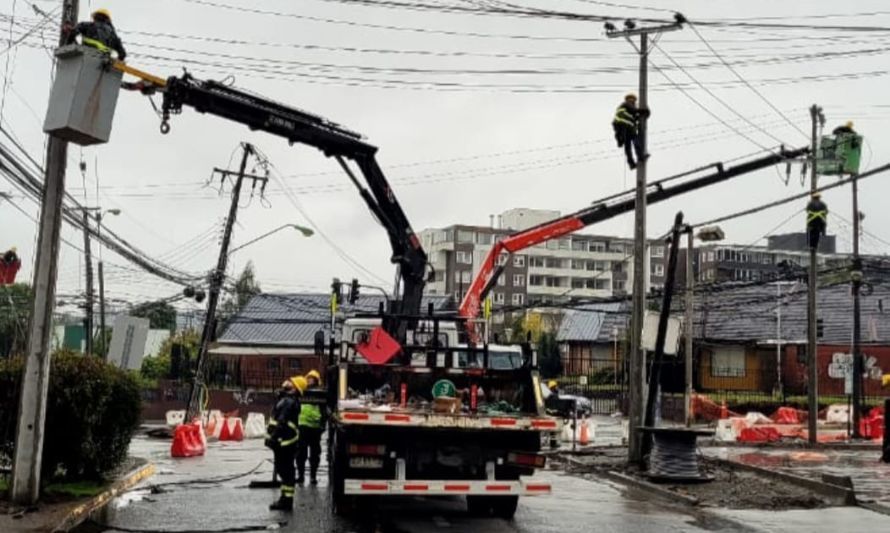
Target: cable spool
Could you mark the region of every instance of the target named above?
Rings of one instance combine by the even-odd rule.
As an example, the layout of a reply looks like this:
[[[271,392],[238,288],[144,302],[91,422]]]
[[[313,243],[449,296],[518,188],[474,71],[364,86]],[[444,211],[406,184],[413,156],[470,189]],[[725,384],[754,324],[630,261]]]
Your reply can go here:
[[[656,481],[693,482],[711,481],[713,478],[702,474],[697,449],[696,440],[698,436],[712,436],[713,432],[709,431],[680,428],[643,428],[644,431],[652,434],[653,444],[649,459],[648,477]]]

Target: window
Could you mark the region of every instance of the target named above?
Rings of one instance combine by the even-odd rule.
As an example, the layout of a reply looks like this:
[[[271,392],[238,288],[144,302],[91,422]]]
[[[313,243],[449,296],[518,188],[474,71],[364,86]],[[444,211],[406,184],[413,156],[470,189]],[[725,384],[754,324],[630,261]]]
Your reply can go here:
[[[277,357],[268,359],[266,364],[269,371],[277,372],[281,370],[281,362]]]
[[[497,286],[502,286],[500,287],[506,286],[506,276],[504,275],[500,275],[499,277],[498,275]]]
[[[715,255],[714,251],[710,251],[706,253],[707,257],[707,261],[710,262],[714,262],[715,258]]]
[[[434,243],[449,242],[453,241],[453,234],[451,230],[443,230],[445,231],[438,232],[434,235],[433,240]]]
[[[558,248],[562,250],[569,250],[570,248],[570,239],[559,239],[558,242]]]
[[[746,373],[746,360],[744,347],[738,346],[724,346],[716,349],[711,355],[711,375],[715,377],[745,377]]]
[[[470,231],[462,230],[457,230],[457,242],[464,243],[475,243],[475,236],[474,232]]]
[[[623,244],[621,243],[611,243],[610,246],[609,251],[615,253],[624,253],[625,249]]]
[[[497,264],[502,266],[506,265],[508,258],[507,254],[500,254],[497,261]]]
[[[588,251],[589,247],[587,241],[579,240],[573,240],[571,243],[571,249],[574,251]]]
[[[461,264],[472,264],[472,253],[463,251],[456,251],[455,254],[455,259],[456,263]]]
[[[495,292],[495,295],[494,302],[498,304],[504,304],[505,300],[505,294],[501,292]]]
[[[460,283],[469,284],[471,281],[471,272],[466,270],[461,271],[454,271],[454,277],[455,283]]]
[[[559,247],[558,242],[554,240],[550,240],[546,242],[546,248],[552,250],[557,250]]]
[[[587,262],[583,260],[580,260],[574,259],[572,260],[571,261],[571,268],[574,270],[584,270],[586,267]]]
[[[597,272],[602,272],[608,269],[608,262],[602,261],[593,261],[594,265],[593,270]]]
[[[616,261],[611,264],[611,266],[612,272],[619,273],[623,272],[624,270],[624,264]]]
[[[514,274],[512,279],[512,283],[514,287],[520,287],[525,285],[525,276],[522,274]]]
[[[549,258],[545,258],[545,267],[547,268],[556,269],[560,268],[560,260],[561,259],[548,257]]]
[[[529,278],[529,285],[532,286],[542,286],[543,284],[543,276],[537,275],[530,275]]]
[[[623,280],[616,280],[614,281],[613,282],[613,290],[616,291],[625,291],[626,282]]]
[[[528,264],[530,268],[543,268],[545,265],[545,261],[543,257],[529,256],[528,259]]]
[[[662,264],[653,264],[652,267],[652,275],[659,277],[664,275],[664,265]]]
[[[462,293],[459,291],[455,291],[454,294],[454,300],[458,302],[462,301]]]
[[[525,265],[525,256],[514,256],[513,261],[513,266],[519,268],[526,266]]]
[[[589,247],[589,252],[595,252],[602,253],[606,252],[606,244],[603,242],[599,242],[593,241],[595,242],[590,242]]]
[[[516,294],[512,294],[512,304],[515,305],[522,305],[524,302],[524,295],[520,293]]]
[[[585,288],[596,290],[608,290],[608,286],[609,280],[604,279],[592,278],[587,280],[587,287]]]
[[[652,249],[652,256],[655,257],[664,257],[664,246],[654,246]]]
[[[763,254],[762,263],[765,264],[772,264],[772,256],[769,254]]]
[[[573,278],[571,283],[571,287],[574,289],[582,289],[586,287],[585,279],[581,278]]]
[[[477,238],[476,243],[482,245],[490,245],[492,242],[492,234],[486,233],[477,233]]]
[[[298,358],[289,358],[288,361],[289,370],[294,371],[298,371],[302,370],[302,360]]]

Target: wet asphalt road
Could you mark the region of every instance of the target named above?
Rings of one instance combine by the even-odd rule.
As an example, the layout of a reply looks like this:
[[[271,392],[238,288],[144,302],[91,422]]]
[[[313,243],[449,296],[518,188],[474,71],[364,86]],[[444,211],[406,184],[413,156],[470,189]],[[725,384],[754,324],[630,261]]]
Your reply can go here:
[[[133,455],[151,458],[157,465],[159,474],[149,481],[161,489],[155,493],[144,487],[134,490],[115,501],[98,521],[108,526],[107,532],[126,530],[151,531],[215,531],[252,526],[259,529],[287,521],[279,530],[289,532],[384,533],[413,533],[472,532],[486,533],[689,532],[713,531],[740,532],[861,532],[890,531],[890,517],[855,508],[776,512],[696,510],[666,504],[662,501],[611,483],[569,476],[553,471],[541,472],[536,478],[551,482],[555,490],[551,496],[522,499],[514,520],[469,517],[462,499],[380,498],[370,502],[354,518],[344,519],[331,516],[325,471],[320,472],[321,486],[298,488],[294,513],[290,515],[268,511],[267,506],[278,494],[274,489],[248,489],[248,481],[271,479],[271,464],[264,461],[269,455],[259,441],[211,444],[206,457],[176,460],[169,459],[168,442],[137,439],[132,446]],[[221,482],[194,484],[170,484],[237,476],[256,468],[252,474]]]

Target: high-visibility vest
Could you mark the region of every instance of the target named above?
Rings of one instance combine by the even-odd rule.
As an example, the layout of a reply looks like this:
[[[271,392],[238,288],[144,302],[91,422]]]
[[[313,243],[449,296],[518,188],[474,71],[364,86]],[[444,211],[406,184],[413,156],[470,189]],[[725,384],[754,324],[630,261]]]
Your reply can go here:
[[[322,416],[321,411],[319,406],[311,404],[302,405],[299,417],[299,425],[304,427],[313,428],[320,428],[321,426]]]
[[[104,43],[98,40],[82,36],[82,44],[93,47],[104,53],[110,53],[111,49]]]

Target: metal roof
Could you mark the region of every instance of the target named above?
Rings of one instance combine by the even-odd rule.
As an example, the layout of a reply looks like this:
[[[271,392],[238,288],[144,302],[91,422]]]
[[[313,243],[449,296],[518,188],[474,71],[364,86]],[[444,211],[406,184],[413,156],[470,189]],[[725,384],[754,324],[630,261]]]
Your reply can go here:
[[[589,304],[566,311],[560,324],[557,334],[557,342],[584,341],[600,343],[607,343],[613,340],[613,329],[617,328],[619,337],[625,331],[628,316],[625,312],[628,308],[626,303],[618,302],[614,303]]]
[[[330,293],[292,293],[286,294],[262,293],[253,297],[244,308],[228,322],[224,331],[218,339],[217,343],[228,344],[275,346],[298,346],[313,347],[316,331],[324,331],[326,342],[329,337],[330,323]],[[359,313],[376,313],[383,299],[382,295],[361,295],[354,306],[345,302],[339,307],[346,317]],[[427,303],[433,303],[435,312],[443,310],[449,301],[448,297],[431,296],[424,299],[423,308],[426,309]]]

